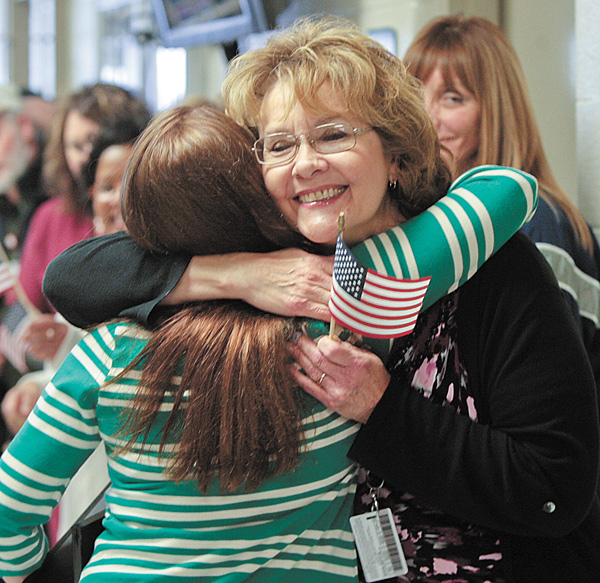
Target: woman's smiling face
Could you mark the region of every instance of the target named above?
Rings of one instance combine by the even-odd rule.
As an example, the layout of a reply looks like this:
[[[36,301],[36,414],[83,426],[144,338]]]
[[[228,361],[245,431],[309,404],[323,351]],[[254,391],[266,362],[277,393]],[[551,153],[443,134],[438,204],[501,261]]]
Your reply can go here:
[[[452,87],[449,87],[442,73],[440,66],[437,66],[424,82],[424,88],[427,109],[437,131],[441,144],[447,147],[453,155],[453,161],[459,174],[464,172],[472,167],[479,147],[481,108],[479,102],[471,92],[464,87],[456,75],[452,75]]]
[[[390,199],[387,190],[388,181],[395,179],[397,172],[395,165],[384,151],[382,141],[374,130],[357,133],[355,146],[348,150],[330,154],[317,153],[306,139],[302,137],[296,156],[287,163],[275,166],[263,165],[262,169],[267,189],[275,200],[287,221],[313,242],[335,246],[339,213],[345,212],[344,240],[351,245],[395,226],[404,220]],[[346,122],[355,128],[369,128],[368,124],[356,117],[347,113],[320,115],[304,108],[301,103],[296,102],[287,115],[288,87],[280,81],[267,92],[262,104],[259,128],[260,136],[281,132],[286,132],[297,136],[304,135],[318,126],[327,123]],[[330,110],[343,112],[348,110],[335,94],[326,86],[321,89],[322,101]]]

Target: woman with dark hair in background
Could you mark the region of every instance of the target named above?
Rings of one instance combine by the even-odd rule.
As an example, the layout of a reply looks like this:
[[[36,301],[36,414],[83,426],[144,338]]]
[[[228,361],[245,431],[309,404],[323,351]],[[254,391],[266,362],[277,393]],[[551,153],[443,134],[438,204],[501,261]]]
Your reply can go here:
[[[57,107],[50,140],[44,152],[44,177],[50,198],[37,209],[31,221],[20,259],[19,281],[31,305],[41,313],[30,316],[14,294],[7,296],[9,306],[4,316],[0,346],[12,363],[13,371],[5,370],[4,375],[9,387],[14,385],[21,374],[40,367],[40,361],[54,357],[66,333],[65,325],[54,320],[54,310],[42,292],[42,279],[49,262],[72,244],[93,236],[92,212],[90,199],[81,181],[81,169],[88,159],[94,139],[107,127],[127,126],[134,135],[138,135],[150,119],[150,113],[143,101],[124,88],[112,84],[98,83],[80,89],[63,98]],[[15,351],[15,345],[23,348]]]

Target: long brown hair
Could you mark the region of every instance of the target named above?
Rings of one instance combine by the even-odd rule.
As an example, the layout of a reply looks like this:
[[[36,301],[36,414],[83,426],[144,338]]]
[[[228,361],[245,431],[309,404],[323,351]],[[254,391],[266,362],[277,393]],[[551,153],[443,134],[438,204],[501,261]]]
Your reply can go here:
[[[128,440],[126,447],[150,439],[150,429],[165,402],[174,402],[162,431],[159,449],[162,455],[174,440],[178,444],[168,467],[174,480],[195,478],[204,492],[217,474],[223,491],[255,487],[266,477],[293,468],[298,459],[301,437],[302,397],[289,372],[286,345],[297,327],[293,320],[261,312],[240,301],[213,301],[185,307],[156,327],[141,354],[128,368],[143,364],[140,385],[122,429]],[[122,203],[124,220],[132,237],[145,248],[161,253],[182,252],[202,254],[268,250],[300,239],[284,222],[263,184],[261,171],[251,152],[252,136],[223,113],[209,107],[179,107],[157,116],[136,143],[126,172]]]
[[[479,147],[472,166],[488,164],[508,166],[528,172],[537,178],[540,188],[540,195],[552,205],[557,205],[565,212],[573,226],[578,237],[586,248],[592,249],[591,233],[582,215],[558,184],[547,161],[523,72],[518,56],[507,38],[497,26],[483,18],[456,15],[442,17],[432,21],[419,32],[407,50],[404,60],[410,72],[425,83],[436,67],[440,66],[443,79],[450,89],[453,85],[452,76],[456,76],[464,87],[475,96],[481,107],[481,119]]]

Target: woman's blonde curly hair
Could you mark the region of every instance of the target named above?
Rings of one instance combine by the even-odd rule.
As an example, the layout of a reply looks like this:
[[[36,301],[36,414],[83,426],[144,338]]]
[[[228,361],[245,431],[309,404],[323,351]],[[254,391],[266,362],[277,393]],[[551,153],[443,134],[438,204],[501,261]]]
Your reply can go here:
[[[287,107],[289,112],[297,101],[311,111],[328,114],[350,114],[359,118],[376,130],[382,141],[384,149],[398,165],[398,187],[390,190],[390,195],[406,218],[419,213],[445,194],[450,180],[449,172],[440,156],[440,144],[435,130],[424,106],[421,84],[409,74],[401,61],[347,20],[330,18],[302,18],[290,28],[270,38],[265,47],[240,55],[233,60],[223,86],[225,105],[228,114],[258,134],[262,103],[267,92],[279,81],[291,89]],[[347,107],[347,111],[334,111],[318,91],[327,84]]]

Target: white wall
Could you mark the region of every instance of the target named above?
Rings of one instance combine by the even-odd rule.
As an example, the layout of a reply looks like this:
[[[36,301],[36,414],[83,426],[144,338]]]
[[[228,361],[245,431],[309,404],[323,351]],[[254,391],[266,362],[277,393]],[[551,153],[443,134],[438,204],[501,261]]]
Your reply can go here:
[[[527,2],[505,2],[504,29],[511,40],[523,65],[534,108],[540,127],[543,143],[552,169],[559,183],[576,204],[578,200],[577,173],[577,145],[575,104],[576,98],[575,55],[575,0],[527,0]]]
[[[429,20],[438,15],[459,12],[484,16],[502,26],[514,45],[524,67],[532,99],[548,157],[559,182],[593,224],[600,227],[600,206],[597,202],[600,183],[600,91],[600,38],[595,30],[600,19],[600,0],[293,0],[287,16],[323,12],[342,15],[355,21],[367,31],[389,27],[396,33],[398,52],[401,56],[417,31]],[[69,22],[62,24],[62,34],[68,35],[72,47],[63,58],[70,74],[61,82],[75,87],[86,80],[86,76],[97,74],[97,32],[89,11],[97,0],[64,0],[74,11]],[[221,47],[203,47],[188,51],[188,93],[216,99],[220,92],[220,87],[226,64]]]
[[[600,23],[600,3],[596,0],[576,0],[576,79],[577,83],[576,98],[577,170],[580,208],[586,217],[596,229],[600,228],[600,60],[600,38],[598,34],[598,23]]]
[[[62,0],[56,3],[57,33],[57,68],[58,74],[56,91],[59,96],[66,94],[74,89],[96,81],[98,77],[99,57],[98,22],[96,0]]]

